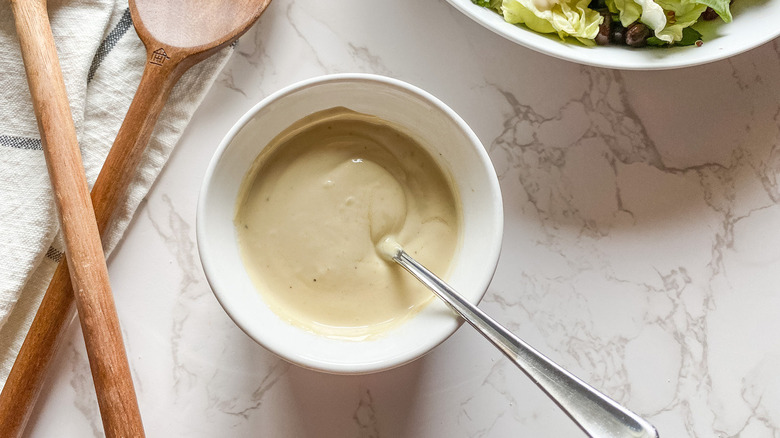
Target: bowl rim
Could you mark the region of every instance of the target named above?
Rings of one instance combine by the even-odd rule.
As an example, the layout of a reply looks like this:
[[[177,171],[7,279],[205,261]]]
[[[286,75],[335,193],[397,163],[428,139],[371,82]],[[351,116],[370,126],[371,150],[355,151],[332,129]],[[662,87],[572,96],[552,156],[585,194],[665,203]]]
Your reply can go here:
[[[590,66],[622,70],[652,71],[657,70],[667,70],[697,66],[725,59],[746,52],[769,42],[780,36],[780,26],[775,27],[773,31],[769,31],[747,44],[732,44],[718,47],[711,56],[690,57],[672,57],[653,59],[652,63],[648,62],[634,63],[629,62],[629,57],[636,61],[642,55],[632,56],[648,49],[634,49],[622,46],[592,47],[579,47],[574,44],[557,40],[555,35],[539,33],[507,22],[496,12],[484,7],[473,4],[471,0],[446,0],[455,8],[471,19],[493,32],[524,47],[555,58]],[[630,55],[611,57],[593,56],[595,50],[620,50]],[[649,50],[686,50],[692,47],[675,47]],[[705,46],[714,42],[705,42]],[[589,54],[586,50],[592,50]]]
[[[483,263],[491,269],[485,269],[478,278],[477,283],[484,285],[473,304],[478,303],[484,296],[497,268],[503,237],[503,204],[497,175],[485,147],[467,123],[452,109],[433,95],[418,87],[397,79],[369,73],[339,73],[311,77],[286,86],[262,99],[239,118],[225,135],[213,154],[205,173],[200,189],[196,211],[196,238],[199,256],[206,279],[217,301],[235,324],[258,344],[284,360],[305,368],[335,374],[365,374],[383,371],[401,366],[423,356],[450,337],[462,325],[462,320],[454,315],[443,336],[431,338],[425,342],[403,352],[379,361],[363,362],[359,364],[335,363],[318,360],[304,354],[290,354],[289,350],[280,351],[276,344],[270,345],[262,334],[257,333],[231,310],[238,300],[231,300],[230,291],[221,290],[216,284],[217,272],[212,265],[211,256],[206,247],[206,232],[203,226],[208,201],[208,189],[218,165],[232,142],[243,128],[254,119],[258,112],[284,97],[310,87],[336,82],[370,82],[398,88],[415,96],[434,106],[452,121],[473,146],[480,159],[481,171],[492,177],[486,183],[493,212],[490,229],[484,231],[484,239],[491,242]],[[434,306],[447,307],[435,297],[423,311]]]

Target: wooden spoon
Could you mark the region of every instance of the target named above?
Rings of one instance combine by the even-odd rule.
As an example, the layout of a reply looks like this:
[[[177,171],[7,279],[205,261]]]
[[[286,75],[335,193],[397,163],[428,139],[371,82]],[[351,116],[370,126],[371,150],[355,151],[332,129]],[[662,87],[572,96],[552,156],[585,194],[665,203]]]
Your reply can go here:
[[[51,29],[45,0],[19,0],[11,2],[33,104],[65,243],[70,279],[76,292],[75,297],[100,410],[107,436],[143,437],[143,428],[111,290],[99,232],[90,197],[65,86]]]
[[[156,121],[172,88],[186,70],[234,41],[254,24],[269,4],[271,0],[224,0],[204,2],[177,0],[130,0],[130,8],[136,30],[147,50],[147,63],[140,84],[116,139],[92,190],[92,200],[99,230],[105,232],[112,213],[123,201],[128,187],[150,138]],[[59,264],[0,396],[0,437],[17,437],[21,436],[42,387],[46,372],[53,358],[64,328],[70,319],[73,300],[73,290],[69,280],[67,263],[63,260]]]

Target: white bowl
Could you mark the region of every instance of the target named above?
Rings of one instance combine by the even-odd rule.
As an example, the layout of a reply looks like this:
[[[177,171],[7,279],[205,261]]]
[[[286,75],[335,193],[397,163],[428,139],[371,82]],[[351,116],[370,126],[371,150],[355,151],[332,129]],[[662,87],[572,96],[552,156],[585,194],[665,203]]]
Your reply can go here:
[[[733,21],[725,24],[719,19],[708,22],[700,23],[695,26],[703,35],[703,45],[699,47],[693,46],[665,48],[656,48],[648,47],[637,49],[624,46],[605,46],[587,47],[580,44],[561,40],[558,36],[537,33],[525,27],[507,23],[500,15],[490,9],[474,5],[471,0],[447,0],[454,6],[466,15],[490,30],[512,41],[534,50],[554,57],[587,65],[628,70],[656,70],[677,68],[698,65],[726,58],[749,50],[780,36],[780,0],[736,0],[732,6]]]
[[[418,314],[376,339],[360,341],[332,339],[306,331],[282,320],[266,306],[245,270],[239,251],[233,220],[236,200],[242,180],[262,148],[281,131],[309,114],[337,106],[343,106],[358,112],[375,115],[399,126],[419,141],[454,179],[462,205],[463,217],[459,248],[455,254],[449,282],[471,302],[477,303],[485,293],[497,264],[503,232],[503,209],[497,177],[485,149],[468,125],[447,106],[427,92],[397,80],[368,74],[342,74],[315,78],[292,85],[264,99],[238,121],[219,146],[207,170],[201,191],[197,212],[197,242],[204,271],[217,299],[234,322],[253,339],[282,358],[304,367],[334,373],[367,373],[393,368],[418,358],[443,341],[457,329],[460,322],[444,304],[436,298]]]

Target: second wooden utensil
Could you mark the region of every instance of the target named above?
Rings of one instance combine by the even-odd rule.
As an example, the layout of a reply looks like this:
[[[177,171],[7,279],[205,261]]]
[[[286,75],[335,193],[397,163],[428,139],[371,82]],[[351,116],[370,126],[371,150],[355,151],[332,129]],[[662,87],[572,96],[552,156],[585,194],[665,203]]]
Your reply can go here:
[[[204,5],[190,4],[190,10],[182,10],[185,5],[148,0],[130,1],[133,23],[147,50],[147,64],[140,84],[123,124],[92,190],[92,200],[99,229],[104,232],[110,221],[112,212],[120,205],[151,136],[156,121],[173,87],[185,71],[234,41],[254,24],[269,4],[271,0],[226,0],[210,2]],[[73,292],[68,276],[67,263],[63,260],[59,264],[0,396],[0,436],[7,437],[21,436],[41,389],[48,368],[53,358],[60,336],[72,313]],[[178,39],[180,35],[194,35],[196,39],[185,45]],[[151,16],[149,24],[143,20]],[[202,20],[208,20],[207,27]]]
[[[84,337],[104,428],[107,436],[143,437],[144,433],[109,282],[107,269],[82,163],[75,129],[51,29],[45,0],[16,0],[11,3],[33,103],[66,247],[65,251],[71,280]]]

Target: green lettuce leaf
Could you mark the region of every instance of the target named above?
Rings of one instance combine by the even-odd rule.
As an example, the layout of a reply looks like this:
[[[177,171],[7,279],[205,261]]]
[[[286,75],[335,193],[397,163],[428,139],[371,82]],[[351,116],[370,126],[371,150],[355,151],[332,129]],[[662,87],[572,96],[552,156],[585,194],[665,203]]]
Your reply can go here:
[[[687,46],[694,45],[702,39],[702,34],[691,27],[689,27],[682,30],[682,38],[678,41],[672,44],[671,45],[678,46]],[[670,45],[670,44],[654,36],[647,39],[648,46],[665,47]]]
[[[698,0],[698,2],[707,6],[713,9],[721,18],[724,22],[728,22],[732,21],[732,17],[730,9],[730,0]]]
[[[587,8],[591,0],[503,0],[501,8],[504,18],[507,22],[517,24],[522,23],[532,30],[542,33],[556,33],[562,38],[569,36],[574,37],[588,45],[593,45],[603,18],[597,11]]]
[[[683,29],[683,35],[680,41],[677,42],[676,45],[683,46],[695,45],[695,44],[702,39],[702,34],[691,27]]]
[[[655,38],[661,41],[655,45],[673,44],[680,41],[683,37],[683,31],[698,20],[701,14],[708,6],[703,2],[730,1],[728,0],[608,0],[608,7],[614,12],[619,14],[621,24],[627,26],[637,20],[645,24],[654,31]]]
[[[655,0],[667,13],[667,25],[662,29],[655,29],[655,36],[664,41],[671,42],[669,43],[681,41],[683,34],[683,29],[687,28],[696,22],[708,6],[697,1],[685,0]]]
[[[667,21],[665,12],[661,6],[652,0],[607,0],[608,6],[611,12],[619,14],[621,24],[626,27],[635,21],[639,20],[653,30],[662,29],[666,26]]]
[[[502,0],[472,0],[472,4],[473,3],[479,6],[490,8],[492,9],[499,10],[502,2]]]

